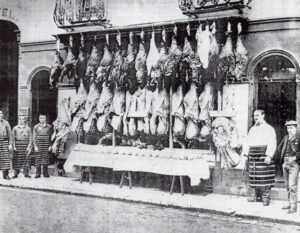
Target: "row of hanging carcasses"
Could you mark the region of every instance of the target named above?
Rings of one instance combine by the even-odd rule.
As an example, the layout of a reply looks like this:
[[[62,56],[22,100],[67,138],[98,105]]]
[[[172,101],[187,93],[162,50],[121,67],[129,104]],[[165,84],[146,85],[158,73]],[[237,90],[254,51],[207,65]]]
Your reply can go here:
[[[196,44],[196,50],[191,47],[191,29],[187,24],[183,47],[177,44],[177,29],[175,25],[172,35],[171,47],[166,48],[166,31],[162,29],[161,46],[158,51],[155,42],[155,35],[153,30],[148,53],[145,48],[145,34],[143,30],[140,34],[138,53],[134,50],[133,39],[133,33],[129,32],[129,40],[127,51],[121,50],[121,34],[116,35],[117,48],[114,52],[109,50],[108,34],[104,45],[103,57],[100,57],[96,42],[94,43],[89,57],[86,61],[81,48],[75,67],[77,69],[84,66],[84,72],[80,79],[80,85],[75,98],[75,107],[71,110],[75,115],[72,120],[72,130],[78,130],[82,122],[85,133],[89,132],[94,121],[100,132],[106,132],[109,123],[115,131],[128,136],[134,136],[141,132],[154,135],[166,135],[169,131],[169,116],[170,110],[173,117],[173,136],[184,136],[189,140],[210,134],[210,122],[209,113],[214,107],[214,87],[220,88],[220,84],[230,77],[241,81],[245,76],[248,59],[247,52],[243,44],[241,37],[242,28],[241,23],[237,24],[238,37],[234,47],[231,35],[231,24],[228,22],[226,44],[221,48],[216,39],[216,24],[199,25],[195,34]],[[87,93],[84,83],[89,83],[89,92]],[[72,49],[69,49],[67,57],[72,57]]]

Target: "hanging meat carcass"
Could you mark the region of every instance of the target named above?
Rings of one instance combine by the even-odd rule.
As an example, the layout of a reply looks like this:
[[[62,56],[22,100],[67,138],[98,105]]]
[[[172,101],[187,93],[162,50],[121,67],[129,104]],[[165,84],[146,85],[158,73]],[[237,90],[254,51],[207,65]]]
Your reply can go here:
[[[104,81],[102,85],[102,91],[99,100],[97,104],[97,114],[99,114],[100,115],[97,121],[97,127],[100,132],[104,132],[104,131],[106,128],[106,126],[110,109],[111,103],[112,103],[113,95],[112,91],[107,85],[107,81]]]
[[[91,53],[87,61],[87,65],[86,69],[85,78],[87,79],[87,83],[89,83],[91,77],[95,77],[96,76],[96,72],[102,58],[102,54],[100,53],[98,49],[97,44],[96,37],[95,39],[92,48]]]
[[[89,117],[92,111],[96,106],[99,100],[100,95],[99,90],[96,86],[95,83],[92,77],[90,87],[85,106],[85,111],[84,118],[86,121]]]
[[[153,69],[157,69],[158,65],[159,56],[159,52],[157,50],[155,42],[155,33],[153,30],[152,35],[150,42],[150,47],[146,62],[146,64],[148,72],[148,77],[150,77]]]
[[[165,62],[163,66],[163,72],[165,77],[164,82],[163,88],[166,88],[168,91],[171,83],[172,84],[176,83],[177,76],[176,75],[176,74],[178,70],[178,64],[180,59],[182,55],[182,51],[178,45],[176,38],[177,34],[177,30],[176,25],[174,29],[174,34],[172,38],[172,40],[171,47],[170,47],[168,55]]]
[[[97,119],[96,114],[96,110],[97,109],[93,108],[88,117],[86,120],[86,121],[83,122],[83,129],[85,133],[87,133],[91,131],[91,127],[92,127],[94,121]]]
[[[120,33],[117,38],[117,39],[119,46],[115,56],[108,82],[111,82],[114,89],[114,95],[112,101],[110,112],[114,114],[112,117],[110,122],[113,129],[119,132],[121,131],[121,124],[125,110],[125,94],[124,81],[122,77],[121,76],[122,67],[124,62],[124,57],[122,56],[121,45],[121,40]]]
[[[59,80],[60,75],[62,70],[63,60],[61,56],[59,51],[56,51],[55,54],[54,62],[50,70],[50,74],[49,83],[51,89],[56,88],[56,86]]]
[[[242,81],[244,77],[245,79],[247,75],[246,73],[247,71],[248,59],[249,61],[248,53],[243,43],[241,34],[242,30],[242,26],[241,23],[238,23],[238,35],[235,53],[236,64],[235,71],[235,76],[238,81]]]
[[[216,23],[214,22],[211,26],[210,49],[209,47],[209,60],[208,67],[205,71],[205,78],[209,81],[213,81],[214,85],[218,89],[221,87],[219,77],[217,73],[217,67],[219,62],[219,58],[220,48],[218,43],[216,39]]]
[[[107,81],[113,61],[114,60],[113,57],[112,53],[109,51],[108,44],[109,39],[108,38],[108,34],[107,37],[104,47],[104,52],[103,57],[97,70],[96,73],[97,78],[96,79],[96,83],[98,88],[101,89],[102,87],[103,82]]]
[[[199,99],[199,107],[200,109],[199,120],[202,121],[208,122],[210,118],[209,117],[209,111],[212,111],[213,109],[213,87],[211,83],[212,82],[207,82],[205,85],[203,92],[200,94]]]
[[[76,113],[80,108],[83,109],[84,109],[84,107],[86,103],[87,97],[88,95],[86,89],[84,87],[83,80],[80,80],[80,83],[79,88],[74,99],[74,108],[72,109],[72,113]]]
[[[80,82],[80,80],[84,80],[84,78],[86,70],[87,61],[85,52],[83,47],[80,47],[79,52],[78,58],[77,61],[75,68],[75,74],[77,82]],[[88,88],[84,82],[86,90],[88,90]]]
[[[209,25],[208,24],[205,26],[205,30],[203,32],[202,25],[201,23],[198,28],[196,33],[197,47],[197,53],[199,57],[204,69],[206,69],[208,68],[209,58],[210,49],[211,39],[211,33],[209,29]]]
[[[62,67],[61,75],[60,76],[60,82],[63,82],[64,77],[67,76],[69,84],[70,83],[71,83],[72,78],[75,79],[75,67],[77,63],[77,59],[75,57],[73,52],[73,48],[70,46],[69,45],[67,56]],[[74,80],[74,83],[76,83],[76,80]]]
[[[226,80],[227,81],[233,79],[235,79],[234,75],[235,69],[235,59],[233,49],[233,44],[231,34],[231,25],[229,21],[228,24],[227,34],[228,33],[227,39],[225,44],[222,48],[219,58],[218,71],[219,77],[222,81]]]
[[[146,87],[145,89],[147,78],[147,64],[146,66],[147,58],[147,54],[145,50],[143,39],[144,33],[142,30],[141,35],[141,39],[139,45],[139,51],[136,57],[135,61],[135,65],[137,86],[137,90],[132,94],[128,90],[126,93],[126,111],[124,115],[123,122],[124,127],[123,131],[124,135],[136,136],[137,132],[137,121],[139,121],[139,127],[140,131],[143,127],[143,119],[136,120],[135,118],[138,116],[146,116]],[[128,117],[129,119],[129,124],[128,121]]]

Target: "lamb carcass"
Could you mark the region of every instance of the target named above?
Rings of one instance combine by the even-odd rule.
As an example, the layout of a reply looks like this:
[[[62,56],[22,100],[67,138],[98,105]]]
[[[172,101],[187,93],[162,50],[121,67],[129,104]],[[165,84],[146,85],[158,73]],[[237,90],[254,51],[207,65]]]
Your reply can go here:
[[[92,77],[94,77],[96,76],[96,72],[102,58],[102,54],[100,53],[98,49],[96,40],[95,40],[92,47],[91,53],[87,61],[87,64],[86,71],[85,75],[88,80]]]
[[[111,52],[109,50],[108,45],[109,44],[105,43],[103,57],[98,68],[97,67],[96,76],[97,76],[96,81],[97,86],[101,89],[102,87],[102,83],[105,81],[107,81],[110,71],[111,66],[113,61],[113,56]]]
[[[190,89],[187,93],[184,98],[184,102],[185,114],[184,116],[186,120],[187,118],[186,138],[189,140],[196,138],[199,134],[199,128],[198,124],[199,118],[199,105],[197,93],[197,87],[194,81],[193,83],[192,81]]]
[[[75,80],[75,68],[77,61],[77,60],[74,55],[73,50],[74,49],[70,46],[69,45],[67,56],[62,67],[62,69],[60,77],[60,82],[63,82],[64,77],[67,76],[69,84],[70,82],[71,84],[71,79],[74,78]]]
[[[168,133],[169,127],[169,112],[170,106],[169,95],[166,89],[164,89],[158,93],[157,100],[155,101],[155,105],[156,103],[158,107],[156,112],[153,113],[154,116],[158,116],[157,134],[160,135],[165,135]]]
[[[97,121],[97,127],[100,132],[103,132],[106,126],[110,109],[113,98],[113,94],[111,90],[107,85],[107,81],[102,84],[102,91],[99,100],[97,104],[97,113],[100,114],[100,115]]]
[[[208,81],[205,85],[203,92],[200,94],[199,99],[199,107],[200,109],[199,120],[202,121],[208,122],[209,120],[209,112],[213,110],[213,87],[211,83],[209,82]]]
[[[75,73],[76,79],[77,81],[82,80],[84,80],[84,76],[85,76],[87,62],[86,55],[84,51],[84,48],[80,47],[79,52],[79,53],[77,61],[75,68]],[[87,89],[88,89],[86,85],[85,87]]]
[[[222,48],[221,52],[219,56],[220,61],[219,62],[218,68],[219,78],[221,78],[221,80],[225,80],[234,79],[235,65],[235,59],[233,49],[233,44],[231,34],[231,25],[229,21],[228,26],[228,34],[227,39],[225,44]]]
[[[96,112],[95,114],[96,110],[95,112],[96,109],[94,108],[89,115],[88,119],[85,121],[84,121],[83,125],[83,129],[85,133],[87,133],[91,131],[91,126],[92,128],[93,123],[96,119]]]
[[[176,91],[176,92],[173,93],[172,98],[172,116],[174,116],[174,119],[173,132],[175,136],[179,136],[184,135],[185,131],[184,111],[183,100],[183,92],[182,85],[179,85]]]
[[[61,56],[59,51],[56,51],[55,54],[54,62],[52,66],[51,65],[50,74],[49,83],[51,89],[56,88],[56,86],[59,80],[60,75],[62,70],[63,60]]]
[[[85,106],[85,110],[84,119],[87,120],[92,111],[96,106],[99,100],[100,94],[98,88],[96,86],[94,81],[92,81],[91,84],[90,89],[88,94],[87,99]]]
[[[130,92],[130,94],[134,94],[134,93],[137,89],[137,83],[135,65],[135,55],[133,45],[133,33],[131,32],[129,36],[129,42],[127,50],[127,55],[125,59],[124,60],[121,70],[121,80],[124,80],[124,84],[125,90]]]
[[[247,69],[248,59],[249,61],[248,53],[243,43],[241,34],[242,30],[242,26],[240,22],[238,25],[238,35],[236,48],[235,53],[236,64],[235,71],[235,75],[236,79],[240,81],[247,76]]]
[[[196,33],[197,47],[197,53],[199,57],[204,69],[206,69],[208,68],[209,58],[210,47],[211,37],[211,33],[209,29],[209,25],[207,24],[204,31],[203,32],[202,25],[201,23],[198,28]]]
[[[146,66],[147,58],[147,53],[146,53],[143,41],[141,41],[139,45],[139,51],[136,57],[135,62],[136,75],[137,79],[138,85],[142,85],[143,87],[146,83],[147,73],[147,64]]]
[[[151,76],[151,71],[156,68],[158,67],[159,53],[156,47],[155,40],[155,33],[153,30],[152,35],[150,42],[150,49],[147,57],[146,64],[148,72],[148,77]]]
[[[121,124],[125,110],[125,91],[119,88],[115,88],[114,95],[112,101],[110,112],[111,112],[115,115],[113,115],[111,121],[111,125],[113,128],[115,130],[119,132],[121,131]]]
[[[74,99],[74,108],[72,109],[72,113],[73,113],[77,112],[80,108],[84,108],[87,98],[88,95],[85,88],[84,87],[83,81],[81,78],[79,88]]]

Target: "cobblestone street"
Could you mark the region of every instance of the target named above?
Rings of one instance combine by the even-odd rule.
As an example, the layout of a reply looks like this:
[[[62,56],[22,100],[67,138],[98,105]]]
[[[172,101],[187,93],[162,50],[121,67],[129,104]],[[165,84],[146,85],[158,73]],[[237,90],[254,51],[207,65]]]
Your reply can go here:
[[[274,233],[278,232],[300,232],[300,227],[254,220],[245,219],[188,211],[184,210],[124,202],[80,196],[24,190],[15,188],[0,188],[0,210],[1,214],[0,223],[0,233],[23,232],[66,232],[94,232],[109,233],[124,232],[128,233],[145,232],[218,232],[226,233],[243,232],[262,232],[266,233],[270,232]]]

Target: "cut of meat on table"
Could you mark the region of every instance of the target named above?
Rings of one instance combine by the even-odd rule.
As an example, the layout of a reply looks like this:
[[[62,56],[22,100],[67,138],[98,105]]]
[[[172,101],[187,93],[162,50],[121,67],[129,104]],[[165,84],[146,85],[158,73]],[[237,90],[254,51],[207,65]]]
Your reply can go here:
[[[242,34],[241,36],[242,31],[242,27],[241,23],[238,23],[238,35],[235,53],[236,62],[235,73],[236,78],[240,81],[247,76],[247,68],[249,57],[248,58],[248,53],[243,43],[242,38]]]
[[[199,57],[204,69],[206,69],[208,68],[209,58],[210,47],[211,39],[211,33],[209,29],[209,25],[208,24],[205,26],[205,30],[203,32],[202,25],[201,23],[198,28],[196,33],[197,47],[197,53]]]

